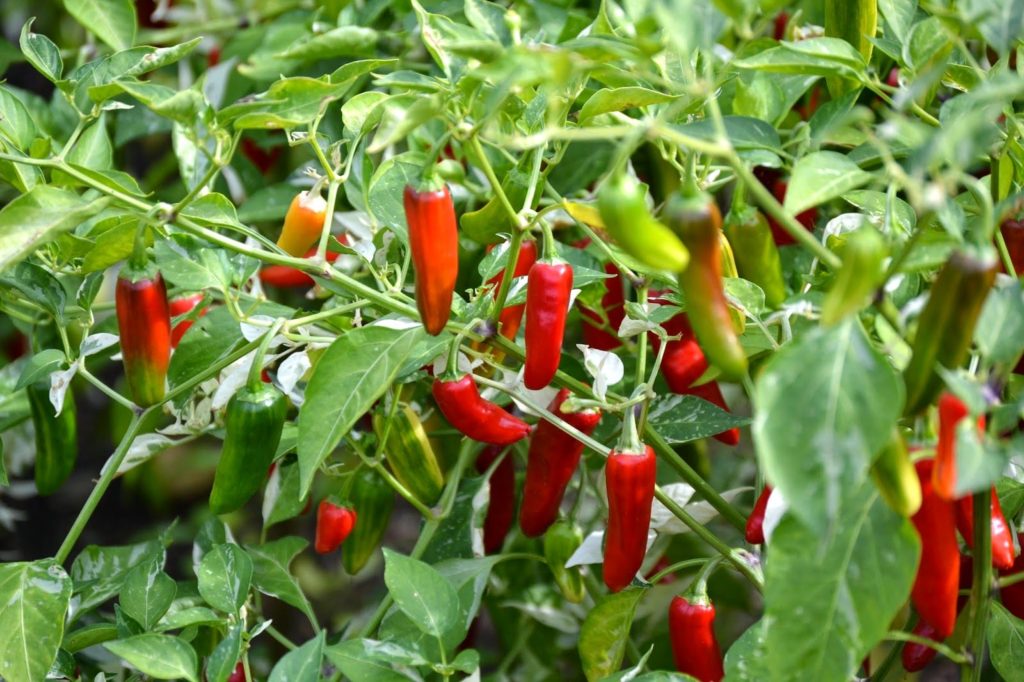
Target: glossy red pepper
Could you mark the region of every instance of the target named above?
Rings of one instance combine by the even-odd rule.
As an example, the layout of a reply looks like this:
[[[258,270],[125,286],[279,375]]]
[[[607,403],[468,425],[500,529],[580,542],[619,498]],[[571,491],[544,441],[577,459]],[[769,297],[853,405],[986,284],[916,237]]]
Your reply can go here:
[[[1012,264],[1015,270],[1018,275],[1024,274],[1024,221],[1016,220],[1004,220],[1000,226],[1000,231],[1003,237]],[[1005,272],[1005,267],[1000,258],[1000,271]]]
[[[924,644],[913,642],[906,642],[901,653],[903,668],[909,672],[919,672],[929,665],[937,654],[936,650]],[[972,561],[970,557],[961,554],[960,559],[960,571],[959,590],[963,591],[970,588],[973,576]],[[911,632],[918,636],[938,641],[944,639],[938,631],[930,624],[920,619]],[[967,597],[959,596],[957,602],[957,614],[961,612],[967,601]]]
[[[538,390],[547,386],[554,377],[559,367],[569,300],[572,289],[573,274],[571,266],[563,261],[539,261],[531,267],[528,278],[526,313],[524,384],[528,389]]]
[[[460,378],[449,380],[438,378],[433,381],[432,393],[442,414],[460,432],[474,440],[495,445],[509,445],[529,435],[530,427],[526,423],[492,402],[486,400],[479,394],[475,380],[471,374],[466,374]]]
[[[437,190],[418,191],[407,185],[404,191],[404,207],[408,230],[409,245],[414,269],[416,274],[416,302],[424,327],[429,334],[436,336],[442,332],[450,316],[458,271],[458,259],[459,241],[454,206],[447,185]]]
[[[524,534],[530,537],[539,537],[556,521],[564,493],[578,465],[585,446],[582,442],[559,429],[550,422],[542,419],[531,436],[524,490],[524,504],[520,507],[519,523]],[[547,409],[587,436],[591,435],[602,418],[599,410],[591,409],[574,412],[564,412],[561,408],[571,394],[567,389],[561,389]]]
[[[789,17],[788,13],[784,11],[780,11],[776,16],[773,23],[773,38],[777,41],[783,40],[785,36],[785,31],[789,21]]]
[[[936,495],[932,482],[933,459],[925,459],[914,463],[922,488],[922,504],[912,521],[921,539],[922,547],[921,557],[911,594],[912,601],[922,619],[934,627],[940,640],[950,636],[955,625],[960,566],[955,517],[954,505]]]
[[[717,682],[724,677],[723,659],[717,639],[714,632],[715,608],[706,597],[690,600],[681,596],[675,596],[671,602],[669,612],[669,632],[675,665],[677,670],[702,682]]]
[[[264,284],[281,288],[306,288],[314,286],[315,282],[311,276],[299,269],[283,265],[271,265],[261,268],[259,275],[261,282]],[[334,263],[341,254],[337,252],[327,251],[325,257],[328,263]],[[315,256],[317,252],[317,247],[309,249],[303,257],[308,258]],[[348,244],[347,239],[344,235],[336,241],[341,244]]]
[[[279,144],[273,146],[266,150],[251,139],[243,137],[241,141],[241,148],[245,157],[254,164],[261,174],[266,175],[274,166],[283,154],[284,147]],[[217,52],[219,60],[220,52],[218,48]]]
[[[769,215],[768,220],[775,242],[779,246],[790,245],[796,243],[795,239]],[[796,215],[796,220],[810,232],[813,232],[817,216],[817,207],[812,207]],[[786,181],[781,179],[775,179],[770,188],[776,198],[780,203],[785,201],[788,186]]]
[[[171,347],[170,314],[165,285],[159,272],[135,268],[126,264],[118,278],[115,297],[122,356],[129,389],[135,404],[145,407],[155,404],[163,398]]]
[[[711,381],[697,386],[693,386],[681,393],[696,396],[715,405],[724,411],[730,412],[722,394],[719,385],[717,381]],[[739,429],[734,427],[713,436],[717,440],[729,446],[735,446],[739,444],[741,436]]]
[[[169,306],[169,313],[171,317],[175,317],[189,313],[203,300],[204,296],[200,293],[193,294],[176,298],[170,301]],[[171,342],[172,348],[176,348],[181,339],[188,330],[193,325],[193,320],[184,320],[174,325],[171,334]],[[207,308],[204,307],[199,313],[200,318],[207,313]]]
[[[226,682],[247,682],[247,678],[246,678],[244,665],[240,660]]]
[[[763,544],[765,540],[764,530],[763,526],[766,509],[772,490],[771,486],[765,485],[761,493],[758,497],[747,521],[745,529],[745,538],[748,543],[753,544]]]
[[[514,340],[518,332],[526,305],[521,303],[520,305],[506,306],[501,312],[499,318],[498,333],[506,339]],[[522,242],[513,270],[513,278],[526,276],[537,260],[537,246],[536,241],[529,239]],[[497,298],[499,286],[506,270],[502,270],[487,282],[492,286],[493,295]]]
[[[492,554],[500,551],[515,519],[515,472],[512,453],[510,451],[493,471],[489,480],[489,501],[483,527],[483,541],[485,553]],[[506,448],[492,445],[483,449],[476,459],[476,468],[479,473],[485,473]]]
[[[948,500],[955,500],[956,474],[956,444],[958,423],[969,415],[969,409],[960,399],[951,393],[945,391],[938,400],[939,427],[932,484],[936,494]],[[981,417],[981,428],[984,428],[984,417]]]
[[[1024,580],[1001,588],[1000,593],[1001,601],[1005,608],[1012,614],[1018,618],[1024,619]],[[1009,570],[1002,571],[1000,575],[1007,576],[1017,575],[1024,572],[1024,552],[1016,558]],[[1024,545],[1024,533],[1017,534],[1018,544]]]
[[[990,496],[992,559],[992,565],[1003,570],[1011,569],[1014,564],[1014,555],[1013,532],[1003,513],[995,488],[992,487]],[[956,500],[956,519],[958,530],[969,548],[974,549],[973,528],[973,497],[968,495]]]
[[[645,556],[656,480],[656,457],[651,446],[643,446],[643,452],[631,452],[613,451],[608,458],[605,472],[609,519],[605,536],[603,578],[610,591],[617,592],[629,585],[640,569]]]
[[[685,313],[680,313],[662,325],[668,334],[680,337],[667,342],[662,360],[661,371],[670,390],[674,393],[685,394],[708,369],[708,362],[698,343]],[[659,352],[660,340],[656,335],[650,334],[655,353]]]
[[[334,504],[327,500],[322,500],[318,506],[315,536],[315,552],[322,554],[327,554],[337,549],[349,535],[357,522],[357,511]]]
[[[606,291],[601,300],[601,306],[607,319],[607,323],[599,312],[581,305],[580,309],[583,320],[583,337],[584,343],[594,349],[610,351],[620,347],[622,343],[617,335],[617,331],[625,317],[624,307],[625,303],[624,281],[620,272],[610,261],[604,265],[605,272],[613,276],[603,281]]]

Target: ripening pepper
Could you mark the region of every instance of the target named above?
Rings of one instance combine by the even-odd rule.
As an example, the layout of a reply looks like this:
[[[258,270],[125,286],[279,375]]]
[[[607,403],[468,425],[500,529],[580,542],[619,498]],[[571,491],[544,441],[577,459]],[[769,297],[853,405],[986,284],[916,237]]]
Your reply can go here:
[[[559,520],[550,526],[544,534],[543,545],[545,559],[560,590],[565,598],[572,603],[581,603],[585,595],[585,589],[581,566],[565,567],[568,561],[583,542],[583,534],[577,526],[566,520]]]
[[[903,437],[895,427],[889,439],[877,456],[871,466],[870,473],[884,501],[895,511],[902,516],[909,517],[918,511],[921,505],[922,495],[921,487]]]
[[[432,386],[432,393],[441,412],[451,425],[466,436],[474,440],[495,445],[509,445],[527,436],[530,430],[529,425],[497,405],[485,399],[480,395],[472,374],[466,374],[459,378],[444,376],[435,379]]]
[[[570,264],[560,260],[543,260],[533,264],[528,276],[526,311],[524,385],[530,390],[538,390],[547,386],[553,378],[559,367],[566,319],[572,287],[573,273]]]
[[[936,494],[947,500],[956,500],[956,477],[957,471],[956,452],[957,432],[958,424],[970,415],[969,408],[958,397],[949,392],[943,392],[940,396],[938,402],[939,427],[936,448],[935,465],[933,469],[933,486]],[[983,431],[985,427],[985,416],[981,415],[978,420],[978,429]]]
[[[419,191],[407,185],[404,191],[404,208],[408,229],[409,246],[416,278],[416,302],[424,327],[429,334],[436,336],[443,330],[450,316],[458,271],[458,258],[459,240],[453,201],[446,185],[439,189]]]
[[[342,554],[343,569],[350,575],[354,575],[360,571],[380,545],[389,524],[395,501],[395,493],[389,484],[379,473],[369,466],[362,466],[348,481],[343,497],[357,516],[358,521],[353,527],[346,541]]]
[[[516,490],[515,485],[515,472],[512,454],[508,452],[489,477],[489,501],[483,527],[483,545],[486,554],[493,554],[500,551],[515,519]],[[505,450],[502,446],[491,445],[483,449],[477,457],[475,465],[478,473],[485,473]]]
[[[996,490],[993,486],[990,493],[990,531],[992,548],[991,555],[993,566],[1001,570],[1006,570],[1012,568],[1015,560],[1014,554],[1013,529],[1007,521],[1003,513]],[[956,519],[958,530],[969,548],[974,549],[973,526],[973,496],[967,495],[956,500]]]
[[[932,458],[916,461],[915,466],[922,490],[922,503],[916,514],[911,519],[920,537],[922,549],[920,560],[911,593],[911,599],[921,618],[933,626],[940,641],[952,633],[955,625],[960,566],[954,505],[936,495],[932,485],[932,470],[934,463]]]
[[[996,261],[989,255],[975,256],[962,251],[955,251],[940,271],[919,319],[912,346],[912,357],[904,372],[906,388],[906,415],[916,415],[925,409],[939,393],[943,384],[937,370],[939,365],[951,370],[959,368],[967,358],[973,337],[974,328],[995,277]]]
[[[669,614],[669,632],[674,662],[677,670],[702,682],[717,682],[724,677],[723,659],[717,639],[714,632],[715,608],[706,595],[688,598],[681,596],[674,597],[670,605]]]
[[[357,522],[357,515],[355,511],[346,507],[337,505],[325,499],[318,505],[314,547],[317,553],[326,554],[336,550],[348,537]]]
[[[216,514],[224,514],[240,508],[257,492],[265,480],[267,471],[274,459],[281,437],[287,409],[286,397],[272,385],[258,381],[247,385],[233,395],[226,408],[224,445],[216,470],[209,501],[210,509]]]
[[[725,412],[730,412],[717,381],[710,381],[698,386],[692,386],[683,392],[682,394],[693,395],[713,404]],[[740,440],[740,432],[738,428],[734,427],[712,436],[718,441],[730,446],[735,446],[739,444]]]
[[[717,366],[726,380],[738,380],[745,376],[748,364],[747,358],[736,333],[725,294],[721,267],[721,216],[715,203],[708,194],[700,193],[690,197],[678,192],[670,201],[667,210],[670,225],[679,236],[691,254],[690,264],[679,276],[680,287],[686,298],[687,314],[700,346],[709,362]]]
[[[608,522],[604,546],[603,578],[606,585],[612,592],[618,592],[630,584],[640,569],[646,553],[647,544],[656,479],[656,459],[653,448],[642,444],[638,452],[615,450],[608,456],[605,474],[608,503]]]
[[[505,338],[511,340],[515,339],[521,323],[526,304],[507,306],[501,311],[499,316],[498,333]],[[513,270],[513,278],[526,276],[537,261],[537,242],[528,238],[521,243],[520,250],[515,262]],[[493,295],[497,297],[500,283],[504,275],[504,269],[487,282],[492,286]]]
[[[606,291],[601,300],[601,307],[604,314],[581,305],[580,310],[582,318],[583,340],[586,345],[598,350],[611,351],[623,345],[616,333],[625,318],[624,308],[625,304],[624,281],[621,274],[614,264],[609,262],[605,264],[604,271],[612,277],[603,281]]]
[[[656,269],[678,272],[687,267],[690,256],[681,240],[651,214],[646,202],[647,188],[632,177],[623,172],[617,172],[600,188],[597,204],[603,224],[608,232],[624,251],[641,263]]]
[[[444,486],[444,478],[432,446],[419,416],[408,404],[403,403],[396,410],[388,429],[388,418],[379,412],[373,416],[373,428],[378,438],[383,438],[386,429],[385,457],[389,467],[400,483],[420,501],[427,505],[434,505],[440,497]]]
[[[584,447],[583,443],[542,418],[531,436],[523,497],[525,502],[520,509],[519,523],[524,534],[529,537],[537,537],[544,533],[557,518],[564,493],[579,463]],[[547,409],[568,424],[588,436],[592,434],[601,419],[601,412],[595,409],[567,412],[561,409],[571,393],[566,389],[561,389]]]
[[[126,264],[118,277],[115,296],[122,356],[129,389],[134,402],[144,408],[157,403],[164,397],[167,371],[169,365],[171,346],[171,332],[169,307],[163,277],[153,268]]]
[[[1024,580],[1001,588],[1000,593],[1001,602],[1008,611],[1018,618],[1024,619]],[[1014,560],[1011,569],[1001,571],[1001,576],[1012,576],[1024,572],[1024,552]],[[1024,533],[1017,533],[1018,543],[1024,547]]]
[[[169,313],[171,317],[175,317],[185,315],[190,312],[203,301],[204,297],[202,293],[195,293],[190,295],[174,298],[169,303]],[[172,348],[176,348],[184,335],[193,324],[193,320],[184,320],[174,325],[171,332],[171,344]],[[205,307],[200,310],[198,317],[204,316],[209,310]]]
[[[327,203],[319,193],[313,194],[303,191],[297,194],[292,201],[286,213],[282,230],[277,242],[278,246],[287,253],[297,257],[302,255],[315,243],[320,239],[327,220]]]
[[[827,325],[835,324],[864,307],[876,290],[884,273],[883,266],[887,248],[885,240],[879,232],[870,226],[864,226],[851,234],[846,241],[842,253],[842,264],[833,281],[822,308],[822,322]]]
[[[61,411],[58,416],[50,399],[51,382],[47,379],[35,382],[25,387],[35,433],[35,454],[34,475],[37,491],[42,495],[50,495],[58,489],[73,471],[78,452],[77,437],[76,404],[69,388],[65,393]]]
[[[786,288],[779,251],[773,239],[770,227],[764,214],[736,199],[726,217],[723,230],[731,245],[739,275],[759,286],[765,294],[766,304],[771,308],[777,308],[786,300]]]
[[[771,495],[772,490],[771,486],[765,485],[760,494],[756,500],[750,515],[747,520],[745,531],[745,538],[748,543],[753,544],[763,544],[765,540],[764,529],[764,520],[768,502]]]

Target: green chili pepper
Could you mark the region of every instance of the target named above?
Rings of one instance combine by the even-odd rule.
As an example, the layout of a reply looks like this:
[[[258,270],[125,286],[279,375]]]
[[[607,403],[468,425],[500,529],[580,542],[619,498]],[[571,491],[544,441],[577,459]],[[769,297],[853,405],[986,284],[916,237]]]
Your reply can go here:
[[[891,437],[876,458],[871,468],[870,473],[883,499],[892,509],[901,515],[908,518],[917,512],[921,505],[922,499],[921,485],[909,456],[905,442],[898,429],[894,429]]]
[[[786,299],[786,287],[781,264],[780,254],[772,235],[771,229],[765,216],[757,210],[735,200],[725,220],[724,231],[732,247],[733,254],[739,274],[744,278],[758,285],[764,291],[766,304],[772,308],[778,308]],[[738,196],[742,192],[738,192],[733,196]]]
[[[345,571],[351,575],[358,573],[380,545],[390,520],[394,505],[394,492],[385,479],[369,466],[363,466],[349,480],[344,497],[349,507],[355,510],[358,520],[344,544],[342,552],[342,561]]]
[[[579,603],[583,600],[585,593],[582,571],[580,566],[567,568],[565,564],[582,543],[583,537],[581,530],[569,521],[559,520],[546,531],[543,541],[544,556],[556,582],[564,597],[570,602]]]
[[[38,491],[41,495],[49,495],[56,491],[72,472],[77,457],[76,420],[76,412],[74,398],[69,389],[65,394],[64,401],[61,412],[57,415],[49,397],[50,389],[50,380],[42,380],[26,386],[26,390],[34,427],[36,448],[35,459],[35,480]]]
[[[652,268],[679,272],[687,266],[689,255],[681,240],[667,227],[654,218],[646,204],[647,188],[632,177],[620,172],[610,178],[599,191],[597,203],[602,222],[607,231],[628,254],[640,262]]]
[[[883,263],[887,253],[887,246],[885,240],[879,232],[872,227],[866,226],[852,233],[845,241],[842,254],[842,264],[826,297],[822,310],[822,322],[827,325],[833,325],[864,307],[879,284],[883,273]]]
[[[435,504],[443,491],[444,479],[434,452],[420,418],[409,405],[402,403],[396,410],[388,431],[384,452],[389,468],[402,485],[420,501],[428,505]],[[382,437],[387,426],[387,416],[377,412],[373,418],[373,426],[378,438]]]

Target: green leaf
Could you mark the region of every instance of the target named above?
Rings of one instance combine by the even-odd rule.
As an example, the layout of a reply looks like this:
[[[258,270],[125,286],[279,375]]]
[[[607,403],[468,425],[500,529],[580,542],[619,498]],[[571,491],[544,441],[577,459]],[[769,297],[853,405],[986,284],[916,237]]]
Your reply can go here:
[[[298,457],[301,475],[301,489],[303,498],[308,493],[317,469],[343,437],[386,391],[403,365],[406,358],[426,333],[421,327],[399,330],[378,326],[356,328],[334,341],[315,366],[306,390],[306,401],[299,415]]]
[[[866,184],[873,179],[872,175],[860,169],[858,165],[838,152],[824,151],[809,154],[800,159],[794,166],[784,204],[786,211],[794,215],[798,214],[809,208],[821,205],[850,191]]]
[[[724,121],[726,134],[734,148],[740,151],[763,150],[774,151],[781,147],[781,142],[777,131],[767,122],[754,118],[742,116],[725,116]],[[675,126],[679,132],[711,142],[717,141],[717,130],[712,121],[708,120],[702,120],[682,125]]]
[[[269,478],[264,491],[262,510],[262,516],[266,527],[298,516],[306,505],[300,493],[300,473],[297,461],[293,457],[284,461],[278,461],[274,471]]]
[[[11,682],[31,682],[44,679],[56,657],[63,637],[65,619],[72,592],[71,580],[60,565],[50,558],[34,562],[14,562],[0,565],[0,632],[4,633],[0,641],[0,676]]]
[[[83,614],[112,597],[120,591],[128,571],[139,563],[162,557],[163,548],[159,541],[152,540],[147,542],[125,546],[103,547],[92,545],[85,548],[76,558],[71,567],[70,575],[74,581],[75,593],[79,598],[76,615]]]
[[[168,372],[169,385],[173,388],[193,378],[197,374],[231,353],[243,338],[239,324],[225,307],[214,307],[208,314],[200,318],[190,327],[172,356]]]
[[[210,655],[206,669],[206,676],[207,682],[226,682],[234,670],[241,655],[243,625],[237,625],[232,627]]]
[[[1006,682],[1018,682],[1024,679],[1024,622],[1013,615],[999,603],[990,602],[991,610],[986,631],[986,635],[993,666]]]
[[[786,42],[753,55],[733,62],[737,68],[759,70],[772,72],[820,76],[840,76],[856,81],[864,80],[865,63],[859,52],[847,42],[837,38],[821,37],[794,42]]]
[[[49,270],[30,262],[23,262],[16,266],[10,276],[0,277],[0,285],[16,289],[26,300],[30,301],[44,310],[56,319],[59,323],[63,323],[66,300],[66,293],[61,283]]]
[[[653,426],[669,444],[676,444],[690,442],[712,436],[734,428],[745,426],[751,422],[749,418],[731,414],[696,396],[684,395],[664,395],[656,398],[652,403],[648,418]]]
[[[31,32],[31,26],[35,19],[31,18],[23,27],[20,36],[19,45],[26,58],[32,66],[50,81],[56,83],[60,80],[63,73],[63,62],[59,49],[47,36]]]
[[[995,49],[1001,56],[1005,56],[1017,43],[1024,32],[1024,0],[965,0],[956,6],[967,24],[979,30],[988,45]]]
[[[980,317],[974,332],[974,339],[984,357],[994,363],[1014,363],[1024,350],[1024,292],[1019,281],[1015,280],[1005,286],[1001,286],[992,290],[987,297]]]
[[[647,592],[646,588],[636,587],[628,587],[622,591],[605,596],[587,615],[580,630],[578,646],[584,674],[589,682],[601,679],[616,672],[622,663],[630,630],[637,607],[641,599]]]
[[[803,678],[824,682],[848,680],[859,667],[865,655],[886,637],[891,622],[908,598],[917,568],[920,546],[917,534],[911,523],[888,508],[870,481],[848,487],[839,504],[835,522],[827,532],[819,533],[802,524],[794,515],[786,514],[772,535],[769,558],[765,566],[765,648],[771,680],[785,678],[798,669]]]
[[[33,355],[25,365],[13,390],[17,391],[33,383],[48,378],[53,372],[62,368],[66,359],[63,351],[50,348]]]
[[[30,191],[15,198],[0,210],[0,272],[24,258],[38,248],[54,239],[60,234],[77,226],[103,209],[110,200],[106,197],[97,198],[87,202],[74,193],[44,185],[38,185]],[[4,120],[0,110],[0,126]]]
[[[0,85],[0,141],[6,140],[19,150],[27,152],[37,134],[37,125],[23,103],[8,87]]]
[[[281,600],[299,609],[311,620],[315,620],[310,603],[289,571],[289,566],[297,554],[308,546],[308,542],[301,538],[289,536],[255,547],[245,548],[253,562],[253,583],[260,592]]]
[[[317,682],[320,678],[320,670],[323,654],[325,633],[322,629],[315,638],[284,655],[277,663],[271,672],[268,682]]]
[[[266,92],[247,97],[245,102],[240,102],[221,110],[218,115],[223,123],[233,122],[236,129],[271,129],[294,128],[305,125],[313,120],[324,106],[343,96],[351,83],[345,82],[335,84],[323,79],[303,77],[294,77],[277,80]]]
[[[472,557],[482,549],[482,537],[479,530],[483,525],[485,510],[482,506],[474,506],[474,501],[488,480],[481,476],[464,476],[460,481],[452,511],[440,523],[438,528],[423,554],[423,560],[432,565],[448,559],[462,558],[466,559]],[[476,536],[477,549],[474,551],[474,536]]]
[[[899,42],[904,42],[915,17],[917,6],[917,0],[878,0],[878,9],[892,30],[893,36]]]
[[[581,125],[589,119],[602,114],[636,108],[665,103],[673,101],[676,97],[642,87],[632,86],[633,87],[609,88],[599,90],[590,97],[583,106],[579,114],[579,121]]]
[[[223,544],[217,546],[210,552],[204,556],[197,572],[199,591],[205,601],[216,609],[229,614],[238,613],[247,598],[253,574],[253,563],[248,554],[236,544]]]
[[[390,158],[380,164],[371,178],[368,187],[368,209],[379,225],[386,226],[396,233],[403,243],[407,243],[407,228],[403,204],[403,192],[406,185],[416,185],[421,177],[424,160],[422,154],[415,152],[407,152]]]
[[[424,632],[440,639],[459,621],[458,596],[451,584],[430,565],[384,548],[385,568],[384,579],[389,591],[397,606]]]
[[[872,345],[855,319],[829,329],[813,329],[783,347],[766,365],[756,384],[754,402],[756,406],[753,433],[758,455],[768,478],[783,492],[792,512],[812,528],[821,530],[836,523],[844,491],[855,489],[867,478],[868,469],[900,415],[904,401],[904,386],[899,376]]]
[[[325,652],[330,662],[338,668],[346,678],[354,682],[408,682],[409,677],[394,670],[392,665],[410,665],[415,666],[424,665],[429,662],[414,651],[407,650],[399,644],[392,642],[383,642],[367,639],[348,639],[327,647]]]
[[[193,606],[176,611],[172,603],[172,607],[158,623],[154,629],[162,632],[181,629],[194,625],[209,625],[223,623],[223,618],[211,609],[199,606]]]
[[[123,611],[147,630],[151,630],[166,612],[173,601],[177,590],[176,582],[162,570],[162,563],[159,559],[137,564],[128,572],[120,593],[119,602]]]
[[[81,24],[105,43],[116,50],[125,50],[134,44],[137,21],[135,7],[131,0],[65,0],[64,5],[68,12]]]
[[[730,647],[726,653],[724,661],[726,676],[730,681],[735,680],[739,682],[755,682],[762,680],[770,679],[770,674],[765,647],[766,628],[764,618],[750,626]]]
[[[289,47],[277,55],[278,58],[311,61],[344,57],[372,56],[376,53],[379,36],[378,32],[371,28],[350,25],[335,28]]]
[[[141,634],[124,639],[104,643],[103,646],[116,656],[120,657],[144,674],[157,679],[166,679],[170,680],[185,679],[191,682],[198,682],[197,674],[198,662],[195,650],[185,641],[168,635],[158,634]]]

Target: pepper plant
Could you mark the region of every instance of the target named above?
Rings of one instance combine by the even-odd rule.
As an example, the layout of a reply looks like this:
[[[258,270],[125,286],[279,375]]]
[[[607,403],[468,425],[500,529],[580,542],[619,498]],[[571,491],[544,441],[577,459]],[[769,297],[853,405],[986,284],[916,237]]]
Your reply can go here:
[[[1024,562],[1021,557],[1024,295],[1017,277],[1024,267],[1024,80],[1018,66],[1024,17],[1021,0],[420,0],[394,1],[4,0],[0,49],[0,521],[0,678],[7,680],[524,680],[890,680],[906,672],[1017,680],[1024,668]]]

